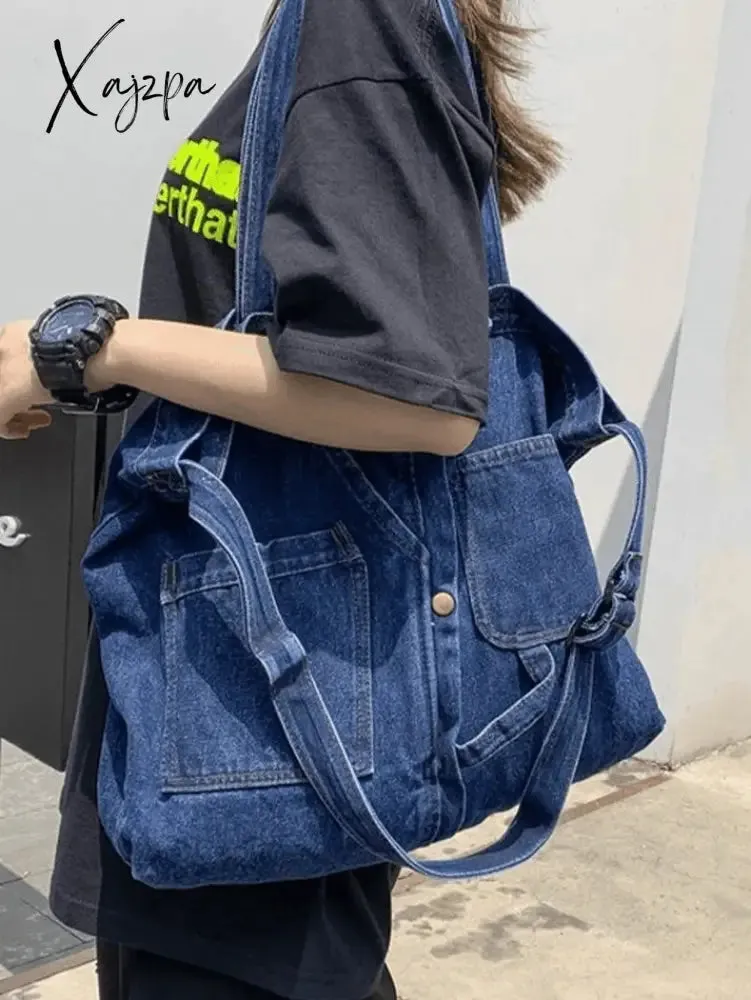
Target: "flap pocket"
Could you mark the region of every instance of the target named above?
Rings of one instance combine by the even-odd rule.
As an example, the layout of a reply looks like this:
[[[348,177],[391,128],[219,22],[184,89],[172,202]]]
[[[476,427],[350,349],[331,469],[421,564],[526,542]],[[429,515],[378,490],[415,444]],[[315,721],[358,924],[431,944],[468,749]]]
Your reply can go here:
[[[600,592],[594,559],[572,482],[551,435],[543,435],[460,456],[457,462],[458,507],[468,589],[477,626],[487,640],[502,648],[516,648],[564,639],[579,615],[587,611]]]

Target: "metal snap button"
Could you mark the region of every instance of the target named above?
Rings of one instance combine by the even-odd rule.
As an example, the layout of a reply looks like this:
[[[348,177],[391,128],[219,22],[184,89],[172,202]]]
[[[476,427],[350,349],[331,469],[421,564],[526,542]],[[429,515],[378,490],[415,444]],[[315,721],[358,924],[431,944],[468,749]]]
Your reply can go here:
[[[432,608],[435,614],[442,617],[450,616],[455,611],[456,605],[454,597],[449,592],[437,592],[432,599]]]

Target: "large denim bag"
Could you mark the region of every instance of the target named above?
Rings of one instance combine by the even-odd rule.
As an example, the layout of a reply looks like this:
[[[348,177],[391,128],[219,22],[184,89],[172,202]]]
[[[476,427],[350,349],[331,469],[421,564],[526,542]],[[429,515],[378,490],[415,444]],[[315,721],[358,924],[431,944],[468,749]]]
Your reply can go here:
[[[102,517],[83,562],[111,700],[99,770],[99,808],[104,829],[137,880],[162,888],[301,879],[366,866],[384,858],[430,875],[457,879],[491,874],[529,859],[552,835],[572,783],[641,751],[665,726],[646,674],[624,636],[634,619],[644,519],[646,462],[642,436],[608,397],[582,352],[528,298],[508,285],[495,192],[490,191],[484,211],[490,282],[491,373],[489,419],[469,451],[454,460],[418,454],[359,454],[295,442],[159,401],[127,433],[112,463]],[[283,119],[292,86],[304,0],[285,0],[268,38],[251,98],[243,147],[236,306],[225,324],[237,330],[262,329],[272,309],[275,285],[261,254],[262,222],[282,142]],[[568,469],[590,448],[618,436],[627,440],[637,460],[636,508],[622,556],[602,591]],[[426,863],[409,854],[517,805],[516,816],[500,841],[472,858]],[[450,0],[437,0],[475,85],[471,58]]]

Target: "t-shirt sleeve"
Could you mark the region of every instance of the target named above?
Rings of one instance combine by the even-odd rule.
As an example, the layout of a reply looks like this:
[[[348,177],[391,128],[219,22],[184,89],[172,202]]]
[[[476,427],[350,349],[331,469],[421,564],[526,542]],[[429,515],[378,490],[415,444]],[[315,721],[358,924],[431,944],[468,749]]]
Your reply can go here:
[[[318,89],[299,98],[290,110],[282,155],[265,225],[263,251],[277,281],[275,317],[268,335],[281,370],[321,376],[399,400],[485,420],[487,402],[488,366],[488,291],[480,205],[492,166],[492,146],[475,134],[484,156],[471,158],[454,117],[425,82],[355,80]]]

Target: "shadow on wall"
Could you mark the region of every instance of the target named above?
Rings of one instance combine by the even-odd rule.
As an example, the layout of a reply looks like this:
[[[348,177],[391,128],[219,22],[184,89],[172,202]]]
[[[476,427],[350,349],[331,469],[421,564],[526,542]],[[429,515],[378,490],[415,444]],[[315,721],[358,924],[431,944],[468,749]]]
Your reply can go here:
[[[674,337],[642,426],[647,445],[649,458],[649,480],[644,541],[645,560],[643,569],[646,574],[650,551],[656,505],[659,488],[681,330],[679,328]],[[635,486],[633,463],[624,477],[597,551],[597,562],[599,566],[613,567],[620,556],[624,538],[632,515]],[[637,644],[644,587],[639,592],[636,622],[630,636],[632,643]]]

